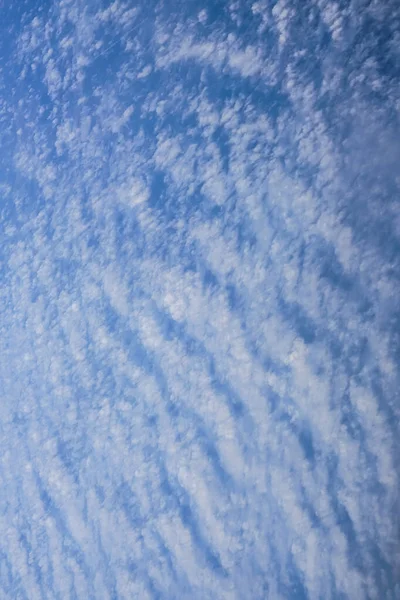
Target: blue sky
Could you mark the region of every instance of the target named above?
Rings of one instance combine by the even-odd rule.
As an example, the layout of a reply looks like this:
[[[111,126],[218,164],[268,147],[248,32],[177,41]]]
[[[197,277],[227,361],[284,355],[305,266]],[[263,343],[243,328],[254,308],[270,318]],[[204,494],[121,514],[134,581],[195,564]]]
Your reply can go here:
[[[0,175],[0,393],[0,598],[45,599],[397,600],[399,567],[399,308],[400,213],[399,208],[399,9],[396,2],[246,1],[191,3],[56,0],[47,2],[9,2],[0,4],[0,137],[2,152]]]

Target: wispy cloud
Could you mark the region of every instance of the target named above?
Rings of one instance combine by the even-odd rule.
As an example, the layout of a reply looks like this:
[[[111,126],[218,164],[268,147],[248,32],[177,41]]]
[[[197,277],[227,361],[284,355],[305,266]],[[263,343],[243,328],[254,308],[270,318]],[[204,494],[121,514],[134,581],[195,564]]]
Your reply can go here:
[[[0,90],[0,137],[2,145],[0,248],[2,282],[0,304],[0,481],[0,595],[5,598],[223,598],[396,599],[398,574],[399,344],[399,263],[398,174],[399,143],[396,3],[304,3],[234,2],[226,7],[180,5],[108,3],[61,0],[42,10],[5,7]]]

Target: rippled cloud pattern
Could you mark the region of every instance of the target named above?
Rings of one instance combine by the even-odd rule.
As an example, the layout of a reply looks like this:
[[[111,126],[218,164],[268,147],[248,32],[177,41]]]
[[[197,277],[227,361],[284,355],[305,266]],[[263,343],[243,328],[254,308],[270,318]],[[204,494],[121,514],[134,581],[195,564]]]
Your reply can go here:
[[[209,1],[9,0],[0,3],[0,294],[0,598],[7,600],[400,600],[399,487],[400,435],[399,419],[400,303],[400,6],[397,0],[248,0]]]

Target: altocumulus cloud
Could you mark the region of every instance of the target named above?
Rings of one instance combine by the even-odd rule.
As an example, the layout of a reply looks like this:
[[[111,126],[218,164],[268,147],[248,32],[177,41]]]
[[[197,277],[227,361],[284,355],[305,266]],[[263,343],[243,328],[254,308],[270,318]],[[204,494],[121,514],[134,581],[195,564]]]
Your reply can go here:
[[[294,0],[213,2],[70,0],[10,2],[1,5],[0,78],[1,201],[0,232],[1,283],[0,292],[0,597],[6,599],[70,599],[395,600],[399,598],[399,434],[400,122],[400,15],[398,2]]]

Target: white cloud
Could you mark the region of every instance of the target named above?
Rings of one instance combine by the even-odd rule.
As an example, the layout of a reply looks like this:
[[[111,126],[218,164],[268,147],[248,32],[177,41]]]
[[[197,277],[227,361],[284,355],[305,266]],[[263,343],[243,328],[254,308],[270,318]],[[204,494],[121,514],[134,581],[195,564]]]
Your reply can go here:
[[[383,598],[399,565],[393,530],[398,484],[396,466],[398,427],[397,251],[396,191],[397,124],[392,118],[397,85],[379,72],[378,57],[362,62],[363,52],[375,55],[372,41],[352,35],[361,31],[353,6],[345,13],[338,4],[314,2],[306,40],[292,2],[231,4],[226,17],[215,20],[209,7],[166,15],[162,10],[132,10],[127,2],[106,3],[98,13],[72,0],[61,0],[46,15],[28,16],[17,36],[13,85],[0,92],[0,131],[3,149],[1,230],[0,375],[0,477],[3,483],[0,504],[1,597],[100,597],[288,598],[303,590],[310,599],[322,597]],[[366,94],[365,89],[385,90],[385,101]]]

